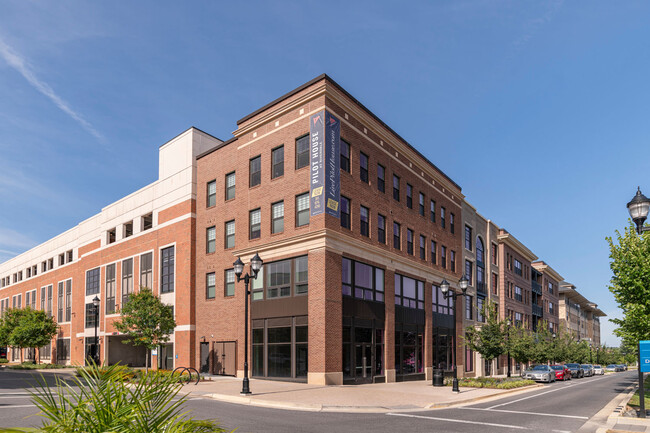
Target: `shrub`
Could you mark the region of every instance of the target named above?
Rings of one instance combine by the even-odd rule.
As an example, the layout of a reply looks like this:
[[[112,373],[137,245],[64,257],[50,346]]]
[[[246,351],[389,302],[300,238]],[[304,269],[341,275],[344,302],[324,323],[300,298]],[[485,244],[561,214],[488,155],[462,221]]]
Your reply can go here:
[[[9,362],[10,361],[6,358],[0,358],[0,364],[5,364]]]
[[[85,432],[90,433],[113,432],[152,433],[173,432],[177,433],[196,432],[224,432],[213,420],[196,420],[187,416],[187,412],[180,412],[187,395],[176,399],[182,386],[170,377],[156,372],[142,373],[138,381],[129,384],[126,377],[132,372],[126,367],[115,365],[106,367],[94,366],[76,369],[78,377],[73,377],[71,385],[58,377],[55,389],[51,389],[42,376],[38,380],[38,386],[31,393],[33,402],[40,410],[45,420],[40,431],[55,432]]]
[[[535,382],[531,380],[526,380],[515,378],[478,377],[476,378],[458,378],[459,386],[466,387],[500,389],[511,389],[535,384]],[[451,378],[445,378],[445,386],[451,386],[453,379]]]
[[[11,365],[6,368],[18,370],[27,370],[48,369],[55,369],[74,368],[66,365],[52,364],[35,364],[32,362],[25,362],[15,365]]]

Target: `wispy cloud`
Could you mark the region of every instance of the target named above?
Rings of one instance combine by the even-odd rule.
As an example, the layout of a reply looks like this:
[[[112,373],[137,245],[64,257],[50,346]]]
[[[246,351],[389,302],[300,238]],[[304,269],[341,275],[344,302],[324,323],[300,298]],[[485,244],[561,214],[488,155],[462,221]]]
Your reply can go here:
[[[105,139],[89,122],[76,112],[60,97],[56,93],[47,83],[39,79],[32,70],[25,58],[18,53],[0,37],[0,55],[7,63],[10,66],[20,73],[35,89],[47,97],[60,109],[76,121],[87,131],[99,140],[103,142]]]
[[[524,33],[513,42],[513,46],[520,47],[524,45],[532,38],[536,35],[543,26],[551,21],[553,17],[563,4],[563,0],[557,0],[548,4],[548,9],[543,15],[534,19],[527,21],[524,25]]]
[[[19,249],[23,250],[31,248],[37,244],[37,242],[25,235],[14,230],[0,227],[0,244],[1,252],[5,254],[16,254],[10,250]]]

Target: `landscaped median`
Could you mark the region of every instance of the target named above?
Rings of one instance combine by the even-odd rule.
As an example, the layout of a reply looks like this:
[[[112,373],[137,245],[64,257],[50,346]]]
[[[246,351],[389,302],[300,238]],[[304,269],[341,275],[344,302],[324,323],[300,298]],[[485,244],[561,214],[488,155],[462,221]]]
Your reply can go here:
[[[519,378],[508,378],[486,377],[479,377],[477,378],[462,378],[458,379],[459,386],[463,387],[478,388],[503,389],[512,389],[524,387],[537,384],[532,380],[527,380]],[[444,382],[446,386],[452,386],[453,378],[445,378]]]
[[[35,370],[66,369],[75,368],[75,366],[63,365],[46,363],[38,364],[31,362],[24,362],[19,364],[7,365],[6,368],[16,370]]]

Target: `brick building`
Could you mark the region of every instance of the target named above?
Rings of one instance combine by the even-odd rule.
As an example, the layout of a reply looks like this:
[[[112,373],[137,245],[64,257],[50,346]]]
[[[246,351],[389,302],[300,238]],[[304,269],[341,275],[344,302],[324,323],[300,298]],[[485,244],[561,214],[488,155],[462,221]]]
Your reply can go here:
[[[560,323],[568,330],[573,333],[578,341],[585,340],[589,342],[592,347],[600,346],[600,318],[607,315],[600,310],[596,304],[588,300],[576,290],[576,286],[566,281],[562,281],[559,286],[559,313]]]

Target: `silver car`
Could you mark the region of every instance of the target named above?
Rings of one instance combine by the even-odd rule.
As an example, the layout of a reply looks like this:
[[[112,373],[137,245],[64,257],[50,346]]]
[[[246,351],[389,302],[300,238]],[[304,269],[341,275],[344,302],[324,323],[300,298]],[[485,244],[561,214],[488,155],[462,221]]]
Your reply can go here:
[[[590,377],[595,375],[593,374],[595,374],[593,365],[589,364],[582,364],[581,367],[583,368],[585,377]]]
[[[602,366],[598,365],[594,365],[593,367],[595,376],[596,375],[604,375],[605,371],[605,370]]]
[[[540,381],[550,383],[555,382],[556,378],[554,370],[547,365],[537,365],[529,368],[522,373],[522,377],[525,379],[528,379],[536,381]]]

